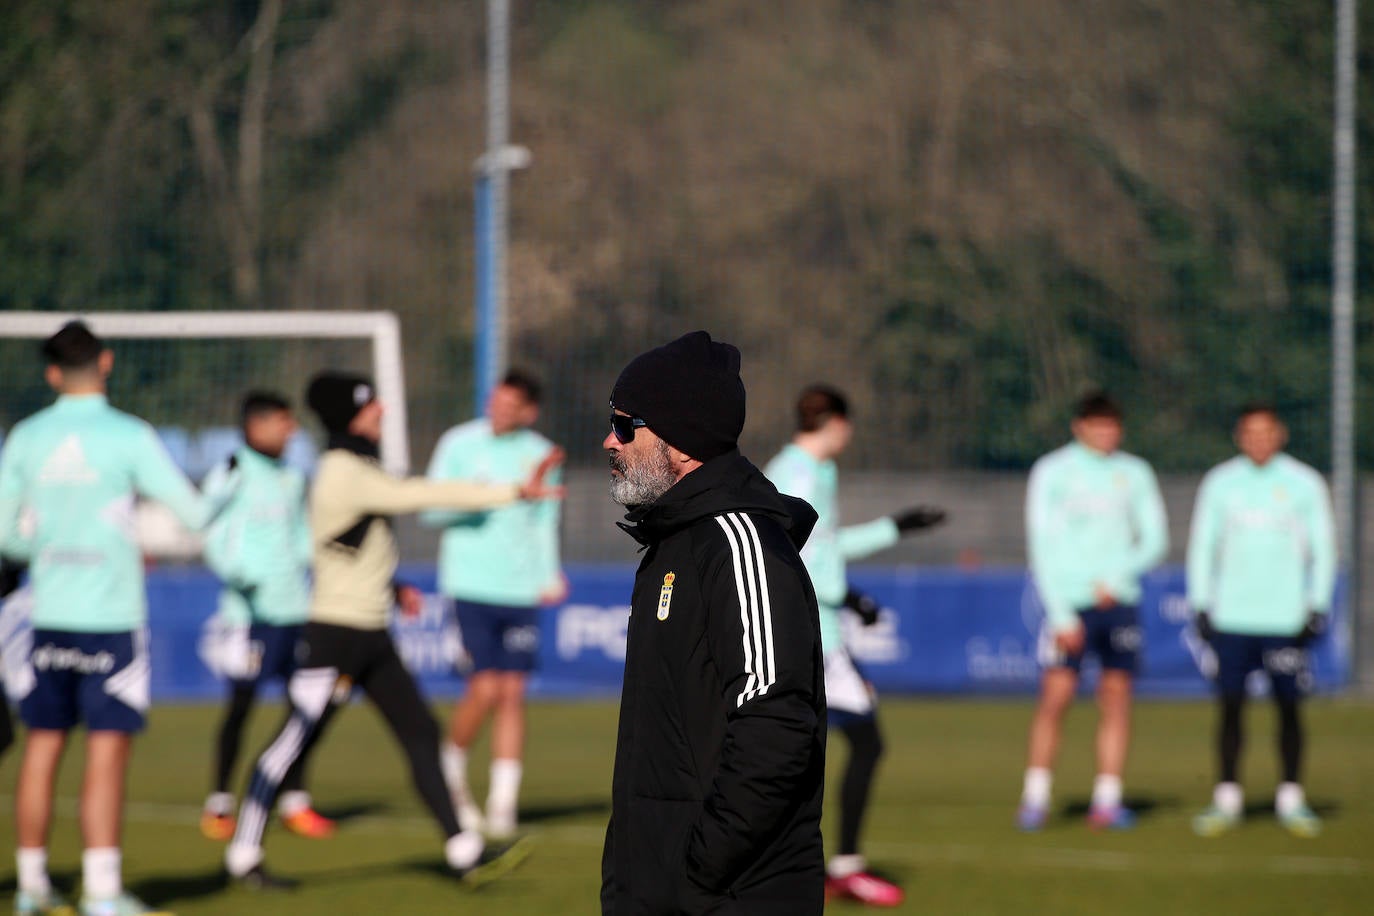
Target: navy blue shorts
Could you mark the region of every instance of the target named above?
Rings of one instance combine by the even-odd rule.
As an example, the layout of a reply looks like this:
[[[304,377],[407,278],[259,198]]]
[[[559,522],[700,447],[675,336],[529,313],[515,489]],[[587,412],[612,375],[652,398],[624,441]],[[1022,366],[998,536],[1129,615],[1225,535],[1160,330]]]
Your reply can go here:
[[[473,672],[490,671],[529,672],[536,668],[539,646],[538,608],[506,606],[455,599],[454,606],[464,648],[470,668],[465,664],[461,666]]]
[[[1076,655],[1065,654],[1055,644],[1053,632],[1047,623],[1041,633],[1038,655],[1042,667],[1065,667],[1079,674],[1085,656],[1091,653],[1099,659],[1102,669],[1137,673],[1143,640],[1143,633],[1138,621],[1138,609],[1133,606],[1118,605],[1104,610],[1095,609],[1079,610],[1078,615],[1084,631],[1084,650]]]
[[[31,729],[68,731],[83,722],[89,731],[141,732],[150,700],[150,670],[146,634],[140,631],[113,633],[86,633],[35,629],[29,661],[34,673],[34,686],[20,701],[20,718]]]
[[[1309,692],[1312,685],[1308,651],[1298,644],[1294,636],[1253,635],[1216,632],[1209,646],[1210,660],[1204,655],[1204,673],[1211,677],[1219,694],[1226,696],[1244,695],[1247,679],[1252,672],[1263,670],[1268,677],[1274,697],[1281,699],[1295,699]]]
[[[297,647],[303,625],[282,625],[254,622],[249,629],[249,666],[243,677],[233,677],[235,683],[252,684],[274,679],[286,681],[297,668]]]

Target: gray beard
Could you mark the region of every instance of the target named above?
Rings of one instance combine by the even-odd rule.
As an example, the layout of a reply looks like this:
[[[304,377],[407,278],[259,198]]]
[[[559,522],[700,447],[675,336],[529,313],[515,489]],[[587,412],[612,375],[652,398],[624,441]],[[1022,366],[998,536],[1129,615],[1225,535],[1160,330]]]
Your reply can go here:
[[[618,458],[611,458],[611,465],[622,476],[611,476],[609,492],[612,499],[623,506],[632,507],[653,503],[671,488],[676,481],[667,444],[660,441],[656,450],[638,463],[631,465]]]

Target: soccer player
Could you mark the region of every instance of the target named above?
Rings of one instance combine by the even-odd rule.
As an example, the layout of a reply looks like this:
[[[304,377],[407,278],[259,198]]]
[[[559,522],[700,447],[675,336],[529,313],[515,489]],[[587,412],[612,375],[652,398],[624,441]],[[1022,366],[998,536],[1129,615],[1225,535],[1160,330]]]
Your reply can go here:
[[[207,498],[216,499],[223,493],[231,494],[208,532],[205,544],[205,561],[223,583],[212,629],[219,637],[220,667],[230,680],[228,700],[217,738],[214,766],[214,788],[204,804],[201,831],[210,839],[227,841],[234,832],[236,800],[229,788],[245,725],[253,707],[259,684],[268,679],[287,680],[295,667],[296,644],[309,609],[309,572],[311,553],[304,474],[284,464],[282,456],[298,425],[288,400],[277,394],[251,391],[242,401],[241,420],[244,444],[211,471],[202,485]],[[284,824],[293,832],[314,839],[333,834],[334,824],[313,810],[309,794],[303,788],[304,753],[284,779],[278,805]]]
[[[120,838],[125,775],[133,734],[141,730],[149,703],[149,668],[142,556],[133,536],[135,497],[144,496],[165,504],[187,526],[197,530],[210,519],[210,508],[168,456],[151,425],[109,406],[105,392],[114,357],[83,322],[72,321],[43,343],[47,381],[60,394],[55,404],[15,425],[0,456],[0,545],[24,544],[34,591],[32,664],[34,686],[20,701],[20,715],[27,727],[16,797],[18,887],[16,913],[42,913],[66,906],[50,883],[46,862],[55,775],[71,729],[84,722],[88,730],[80,808],[84,844],[81,912],[90,916],[119,916],[150,912],[147,906],[122,888]],[[24,532],[18,532],[21,510],[26,519]]]
[[[524,741],[526,680],[538,660],[539,607],[558,604],[567,596],[567,583],[559,564],[559,502],[522,502],[478,512],[429,512],[421,515],[425,524],[444,527],[438,571],[440,592],[452,599],[470,664],[466,694],[453,708],[449,738],[442,750],[445,776],[464,824],[481,825],[484,819],[467,785],[466,770],[467,752],[488,718],[492,719],[492,758],[484,828],[489,836],[506,839],[515,833]],[[439,440],[427,471],[430,479],[498,483],[523,482],[554,445],[531,428],[539,416],[541,389],[537,379],[523,371],[511,369],[490,395],[485,416],[451,429]]]
[[[827,894],[880,907],[899,906],[905,895],[897,885],[868,871],[866,858],[859,852],[859,836],[870,798],[872,781],[883,752],[874,693],[844,646],[840,617],[842,608],[855,612],[866,627],[877,622],[880,608],[872,598],[850,587],[846,579],[846,560],[863,557],[896,544],[901,536],[941,523],[944,511],[922,506],[859,525],[839,527],[836,458],[846,450],[854,434],[846,397],[835,388],[816,384],[802,391],[797,402],[797,431],[793,438],[765,468],[765,474],[782,493],[807,500],[820,516],[801,554],[815,589],[819,606],[829,727],[843,733],[851,749],[841,787],[838,853],[827,864]]]
[[[1030,728],[1028,762],[1018,819],[1021,830],[1039,830],[1046,820],[1051,797],[1052,769],[1060,741],[1062,718],[1074,699],[1084,654],[1095,653],[1102,667],[1098,690],[1099,721],[1096,739],[1097,772],[1087,821],[1094,829],[1128,829],[1135,817],[1122,803],[1122,775],[1129,745],[1132,687],[1142,641],[1138,618],[1142,576],[1165,558],[1168,545],[1166,513],[1155,475],[1145,460],[1118,450],[1124,432],[1120,408],[1100,391],[1081,400],[1071,425],[1074,441],[1039,459],[1030,472],[1026,517],[1031,573],[1047,615],[1038,650],[1043,670],[1039,702]]]
[[[479,830],[461,828],[440,764],[438,725],[397,652],[386,626],[396,592],[397,545],[390,521],[391,515],[428,509],[475,510],[516,502],[561,496],[561,490],[544,485],[545,474],[562,460],[562,452],[553,449],[522,484],[487,484],[392,477],[377,462],[383,410],[368,379],[341,373],[323,373],[311,381],[306,399],[329,433],[328,449],[321,458],[311,494],[314,584],[310,615],[302,636],[301,660],[288,686],[293,708],[291,717],[258,761],[224,862],[231,878],[252,888],[278,888],[292,884],[263,870],[262,837],[282,779],[324,723],[348,699],[354,686],[360,687],[378,709],[408,758],[413,785],[444,833],[446,862],[458,874],[475,883],[512,862],[510,848],[488,849]]]
[[[1281,778],[1274,804],[1280,824],[1299,837],[1318,835],[1322,822],[1307,804],[1301,782],[1304,737],[1299,712],[1300,699],[1310,687],[1307,646],[1325,630],[1334,590],[1336,559],[1335,537],[1328,489],[1318,472],[1283,452],[1288,432],[1272,406],[1257,404],[1242,409],[1234,434],[1241,454],[1213,468],[1204,478],[1196,500],[1187,557],[1187,589],[1198,632],[1211,647],[1203,662],[1215,684],[1220,710],[1217,744],[1219,775],[1211,806],[1193,820],[1195,832],[1212,837],[1238,826],[1244,811],[1239,775],[1246,679],[1252,671],[1264,670],[1278,711]]]

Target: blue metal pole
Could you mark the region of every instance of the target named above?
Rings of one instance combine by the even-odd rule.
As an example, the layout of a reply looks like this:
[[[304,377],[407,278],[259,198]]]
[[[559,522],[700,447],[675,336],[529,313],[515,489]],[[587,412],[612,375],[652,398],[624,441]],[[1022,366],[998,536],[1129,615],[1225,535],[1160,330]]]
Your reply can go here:
[[[492,182],[489,172],[482,170],[477,174],[474,197],[475,231],[475,345],[474,379],[475,415],[483,415],[498,367],[499,328],[497,312],[493,237],[494,230],[491,201]]]

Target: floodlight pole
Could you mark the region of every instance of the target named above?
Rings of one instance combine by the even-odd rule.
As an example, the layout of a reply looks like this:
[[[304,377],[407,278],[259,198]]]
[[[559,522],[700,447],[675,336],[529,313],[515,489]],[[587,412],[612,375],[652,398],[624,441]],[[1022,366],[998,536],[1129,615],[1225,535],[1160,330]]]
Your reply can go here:
[[[474,201],[475,235],[475,380],[476,413],[483,413],[488,395],[506,369],[508,358],[507,273],[508,209],[507,200],[510,171],[528,166],[529,150],[509,144],[509,50],[510,0],[488,0],[487,47],[487,149],[477,162]]]
[[[1332,467],[1334,512],[1338,532],[1340,565],[1348,581],[1349,630],[1337,636],[1347,637],[1355,682],[1370,686],[1374,675],[1374,628],[1365,617],[1359,590],[1359,525],[1355,423],[1355,273],[1356,259],[1355,194],[1356,168],[1357,0],[1335,0],[1332,255]]]

